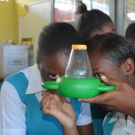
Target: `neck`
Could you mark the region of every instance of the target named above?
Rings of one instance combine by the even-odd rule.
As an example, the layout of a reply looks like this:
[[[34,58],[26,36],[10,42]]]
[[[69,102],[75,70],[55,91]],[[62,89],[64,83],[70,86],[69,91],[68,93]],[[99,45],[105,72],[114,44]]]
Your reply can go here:
[[[128,83],[134,90],[135,88],[135,74],[132,75],[127,78],[128,79]]]

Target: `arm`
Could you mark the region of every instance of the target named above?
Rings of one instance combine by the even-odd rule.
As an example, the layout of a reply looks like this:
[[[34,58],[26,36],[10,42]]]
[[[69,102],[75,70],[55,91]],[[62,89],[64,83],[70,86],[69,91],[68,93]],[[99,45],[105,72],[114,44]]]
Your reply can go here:
[[[65,127],[65,129],[63,126],[64,135],[79,135],[78,131],[76,127],[77,126],[73,127],[75,128],[69,129]]]
[[[90,108],[90,104],[86,103],[82,103],[81,105],[81,109],[80,112],[79,117],[76,124],[77,124],[77,128],[79,133],[79,135],[92,135],[94,134],[93,131],[92,121]],[[54,99],[51,101],[55,100],[56,96],[58,98],[57,100],[61,101],[63,103],[64,101],[66,107],[66,102],[67,103],[68,103],[67,105],[71,106],[66,100],[66,99],[57,94],[57,92],[53,91],[53,94],[50,94],[50,91],[45,91],[43,94],[43,98],[41,102],[43,113],[48,113],[43,110],[44,108],[45,110],[45,106],[43,106],[44,103],[47,102],[48,98],[52,99],[53,97]],[[57,118],[58,120],[61,124],[62,126],[62,124],[57,117],[53,114],[50,113],[55,111],[50,110],[49,114],[50,114]],[[58,104],[55,106],[59,106]],[[69,113],[71,114],[71,110]],[[67,122],[66,123],[67,125]]]
[[[94,134],[93,131],[92,120],[90,108],[90,104],[88,103],[83,103],[82,101],[81,107],[80,114],[76,124],[77,124],[77,128],[78,128],[79,135],[93,135]]]
[[[79,126],[77,127],[79,134],[80,135],[94,135],[92,123],[84,126]]]
[[[25,122],[26,120],[25,115],[25,111],[26,107],[25,106],[21,101],[17,92],[13,86],[9,83],[8,82],[4,82],[1,89],[0,102],[0,130],[1,130],[3,134],[1,135],[26,135],[26,127]]]
[[[107,92],[98,96],[94,97],[95,98],[85,99],[81,99],[81,101],[86,102],[98,104],[102,104],[108,107],[109,109],[116,110],[131,116],[134,118],[135,118],[135,90],[127,84],[126,83],[117,81],[113,79],[107,78],[107,77],[102,75],[101,78],[104,82],[110,85],[114,85],[118,88],[115,91]]]
[[[53,115],[61,124],[63,128],[64,134],[67,135],[79,135],[77,129],[75,121],[75,113],[70,103],[67,102],[66,99],[61,97],[56,94],[51,94],[47,93],[43,95],[43,98],[40,103],[42,106],[42,111],[43,113]]]

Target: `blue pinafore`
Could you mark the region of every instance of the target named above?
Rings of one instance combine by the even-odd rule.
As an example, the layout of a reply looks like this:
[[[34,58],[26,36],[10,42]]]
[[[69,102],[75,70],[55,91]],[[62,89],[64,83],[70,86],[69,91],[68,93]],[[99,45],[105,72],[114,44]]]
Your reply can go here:
[[[13,75],[5,79],[5,81],[7,81],[13,85],[17,91],[19,96],[21,100],[26,106],[26,115],[25,113],[26,119],[26,135],[63,135],[63,131],[61,126],[57,120],[52,116],[51,115],[43,114],[41,110],[41,106],[35,95],[36,94],[25,94],[29,83],[24,73],[20,72],[18,73]],[[71,103],[76,113],[76,121],[78,118],[80,113],[81,107],[81,102],[80,102],[76,99],[70,99],[70,103]]]

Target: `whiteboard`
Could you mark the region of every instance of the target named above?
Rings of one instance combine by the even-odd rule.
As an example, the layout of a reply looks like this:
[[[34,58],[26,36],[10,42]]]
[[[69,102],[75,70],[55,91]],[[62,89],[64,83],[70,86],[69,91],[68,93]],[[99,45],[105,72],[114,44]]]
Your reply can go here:
[[[19,16],[18,22],[19,24],[19,42],[21,38],[26,38],[33,37],[34,39],[34,53],[33,57],[34,59],[34,63],[32,64],[36,63],[37,55],[38,41],[39,35],[43,27],[47,25],[51,22],[51,0],[47,0],[49,1],[44,1],[38,2],[31,4],[27,5],[27,14],[23,16]]]

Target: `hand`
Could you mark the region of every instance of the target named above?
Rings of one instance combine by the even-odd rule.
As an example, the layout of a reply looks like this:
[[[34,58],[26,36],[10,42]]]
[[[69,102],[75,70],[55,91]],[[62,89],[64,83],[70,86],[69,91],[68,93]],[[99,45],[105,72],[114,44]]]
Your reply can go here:
[[[67,101],[64,97],[59,96],[57,93],[52,94],[51,95],[48,91],[43,94],[43,98],[40,103],[42,106],[42,111],[43,113],[52,115],[60,122],[63,127],[63,128],[71,130],[72,128],[76,128],[75,119],[76,118],[75,113],[70,103],[68,102]]]
[[[107,84],[111,85],[115,85],[117,89],[113,91],[104,93],[95,97],[87,99],[80,99],[81,101],[86,102],[98,104],[102,104],[109,108],[109,109],[116,110],[129,115],[135,118],[135,90],[127,84],[123,82],[116,81],[115,79],[107,78],[106,76],[102,75],[101,77],[102,81],[103,81]]]

